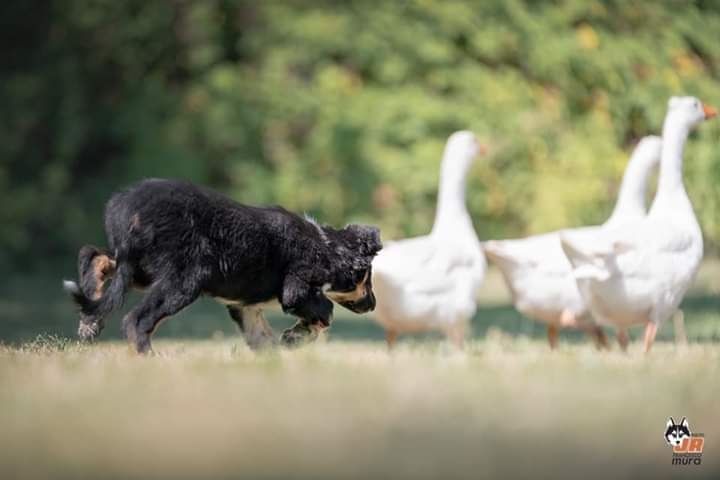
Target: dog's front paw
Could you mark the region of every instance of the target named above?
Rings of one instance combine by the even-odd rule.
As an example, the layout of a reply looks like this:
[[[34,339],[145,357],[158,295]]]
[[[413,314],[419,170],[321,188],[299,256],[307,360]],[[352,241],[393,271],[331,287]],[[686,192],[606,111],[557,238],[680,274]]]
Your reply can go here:
[[[283,331],[280,340],[283,345],[290,348],[298,347],[307,342],[311,341],[312,332],[308,326],[298,322],[293,326]]]
[[[322,331],[324,331],[327,327],[319,322],[315,324],[305,324],[301,322],[297,322],[295,325],[285,330],[282,334],[280,340],[285,347],[293,348],[298,347],[316,340]]]

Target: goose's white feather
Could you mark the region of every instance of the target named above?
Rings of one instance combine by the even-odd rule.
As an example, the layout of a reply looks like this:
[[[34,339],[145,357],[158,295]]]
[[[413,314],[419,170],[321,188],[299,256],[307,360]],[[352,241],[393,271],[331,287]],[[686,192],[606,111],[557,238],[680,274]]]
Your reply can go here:
[[[671,98],[663,129],[663,147],[657,194],[648,215],[643,221],[610,230],[592,240],[575,238],[571,233],[562,236],[562,246],[573,266],[581,294],[598,322],[622,328],[649,322],[662,323],[675,312],[697,272],[703,253],[702,234],[682,181],[682,166],[684,145],[691,128],[705,118],[701,102],[692,97]]]
[[[478,152],[478,145],[474,136],[468,132],[459,132],[452,135],[448,141],[442,161],[438,208],[433,229],[429,235],[388,243],[373,261],[373,288],[377,299],[376,320],[387,329],[397,332],[432,330],[448,331],[469,321],[476,309],[476,295],[484,277],[485,260],[471,221],[464,204],[465,178],[474,158]]]
[[[560,236],[562,232],[558,231],[520,239],[485,242],[484,247],[487,257],[501,270],[512,296],[515,307],[526,316],[553,325],[562,325],[568,312],[581,323],[589,322],[586,304],[581,296],[572,273],[572,267],[561,247]],[[661,143],[660,137],[650,136],[641,140],[632,155],[625,172],[615,209],[606,224],[567,230],[574,238],[590,240],[609,230],[637,221],[644,217],[646,210],[644,201],[648,176],[659,162]]]

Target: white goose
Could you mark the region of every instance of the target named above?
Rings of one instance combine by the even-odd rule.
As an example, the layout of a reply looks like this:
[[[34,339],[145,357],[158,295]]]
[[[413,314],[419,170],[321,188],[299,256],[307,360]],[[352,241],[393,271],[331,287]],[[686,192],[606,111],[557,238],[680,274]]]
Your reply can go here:
[[[488,259],[500,269],[511,293],[515,308],[527,317],[547,324],[550,348],[556,348],[559,328],[577,328],[585,331],[594,338],[598,346],[607,347],[607,342],[603,330],[593,322],[579,291],[572,273],[572,267],[560,246],[560,231],[519,239],[485,242],[483,246]],[[644,218],[646,214],[645,199],[648,176],[659,163],[662,140],[656,136],[647,136],[640,141],[634,151],[626,168],[615,207],[610,217],[603,225],[573,229],[573,234],[590,237],[605,229],[617,228]]]
[[[399,333],[433,330],[441,331],[458,346],[462,347],[468,323],[476,311],[476,294],[484,277],[486,261],[465,205],[465,189],[466,177],[474,159],[483,150],[472,132],[462,131],[453,134],[447,141],[442,161],[437,210],[433,227],[430,235],[388,243],[374,260],[372,281],[377,303],[375,313],[376,321],[385,328],[388,345],[391,349]]]
[[[671,97],[663,128],[663,147],[657,193],[647,217],[636,225],[616,229],[596,238],[590,239],[577,238],[570,233],[561,236],[562,246],[573,266],[579,289],[591,312],[599,323],[616,327],[621,348],[626,349],[628,341],[627,327],[638,324],[645,324],[644,349],[647,353],[653,344],[659,325],[674,314],[696,274],[703,254],[703,243],[701,230],[684,186],[682,177],[683,149],[691,128],[703,121],[716,115],[716,110],[703,104],[695,97]]]

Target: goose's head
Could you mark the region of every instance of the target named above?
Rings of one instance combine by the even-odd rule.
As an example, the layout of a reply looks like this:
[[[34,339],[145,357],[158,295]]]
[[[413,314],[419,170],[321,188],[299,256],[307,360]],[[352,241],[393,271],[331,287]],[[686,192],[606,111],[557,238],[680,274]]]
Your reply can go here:
[[[470,168],[474,160],[478,155],[486,153],[486,147],[480,143],[474,133],[467,131],[459,131],[452,134],[449,138],[446,144],[443,163],[445,164],[443,169],[450,169],[465,174]]]
[[[685,96],[687,97],[671,97],[668,103],[668,117],[685,125],[691,128],[703,121],[714,117],[718,114],[716,109],[703,103],[695,97]]]

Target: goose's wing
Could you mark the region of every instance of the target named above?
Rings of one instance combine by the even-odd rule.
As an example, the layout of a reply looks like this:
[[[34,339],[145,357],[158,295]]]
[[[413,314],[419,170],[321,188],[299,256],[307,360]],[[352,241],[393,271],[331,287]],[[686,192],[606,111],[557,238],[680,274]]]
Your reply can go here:
[[[640,227],[623,229],[622,236],[610,239],[596,252],[578,252],[572,244],[562,244],[576,250],[574,274],[578,280],[595,280],[587,286],[593,294],[587,301],[593,306],[602,310],[617,309],[628,311],[653,311],[656,319],[663,320],[676,308],[693,279],[702,257],[702,242],[700,236],[688,231],[675,230],[671,235],[662,235],[663,229],[640,223]]]
[[[689,272],[693,270],[692,266],[702,255],[702,246],[691,232],[679,230],[674,231],[672,235],[662,235],[652,229],[643,230],[632,229],[632,235],[614,239],[612,243],[612,253],[606,257],[606,262],[616,267],[626,281],[630,281],[636,279],[656,283],[659,278],[669,278],[668,273],[675,279],[686,276]]]
[[[451,293],[457,289],[457,282],[475,283],[474,279],[482,275],[481,265],[477,257],[470,252],[465,252],[461,249],[446,248],[442,247],[435,250],[425,261],[422,266],[422,273],[413,278],[407,285],[407,291],[411,293],[426,294],[434,294]],[[466,285],[472,288],[473,285]]]
[[[417,275],[422,271],[422,267],[434,253],[429,236],[425,236],[391,242],[387,243],[373,261],[373,275],[378,276],[397,284],[403,284]]]
[[[561,246],[560,239],[561,232],[557,231],[519,239],[500,241],[489,241],[484,244],[485,251],[489,258],[502,270],[506,273],[510,273],[514,271],[533,272],[539,275],[556,276],[564,276],[570,274],[571,266]],[[598,227],[586,227],[570,230],[574,238],[589,239],[598,231]]]
[[[541,252],[547,250],[547,246],[553,241],[550,235],[542,235],[518,239],[502,240],[492,240],[483,243],[483,249],[489,259],[499,267],[502,271],[511,270],[517,268],[532,268],[537,265]]]
[[[625,235],[611,235],[608,240],[611,244],[612,253],[616,255],[621,255],[629,253],[639,254],[639,252],[651,252],[657,254],[666,254],[681,253],[686,251],[694,246],[694,238],[690,232],[680,230],[674,231],[672,235],[664,235],[654,229],[642,229],[634,228],[627,230]]]
[[[572,271],[576,279],[586,279],[607,280],[612,274],[610,264],[613,260],[615,253],[613,249],[613,237],[607,232],[601,232],[592,238],[582,235],[577,235],[572,231],[562,231],[560,235],[560,243],[563,251],[570,263]]]
[[[655,272],[665,270],[672,271],[673,257],[677,262],[677,256],[693,248],[694,240],[691,234],[679,231],[670,236],[666,235],[646,223],[642,223],[617,229],[605,229],[590,237],[576,236],[571,232],[561,233],[561,245],[573,267],[576,278],[585,278],[603,281],[620,274],[626,279],[635,277],[640,278],[653,276]]]
[[[395,322],[406,323],[414,328],[448,324],[471,315],[475,307],[475,296],[484,276],[485,262],[479,245],[465,244],[452,244],[445,240],[427,237],[394,243],[383,255],[379,255],[373,265],[373,287],[376,293],[378,310],[387,318]]]
[[[480,268],[478,259],[480,255],[468,252],[464,249],[440,244],[431,237],[427,236],[390,243],[389,248],[382,250],[373,263],[374,278],[384,283],[390,283],[408,293],[431,294],[453,289],[453,284],[449,281],[458,269],[467,269]]]

